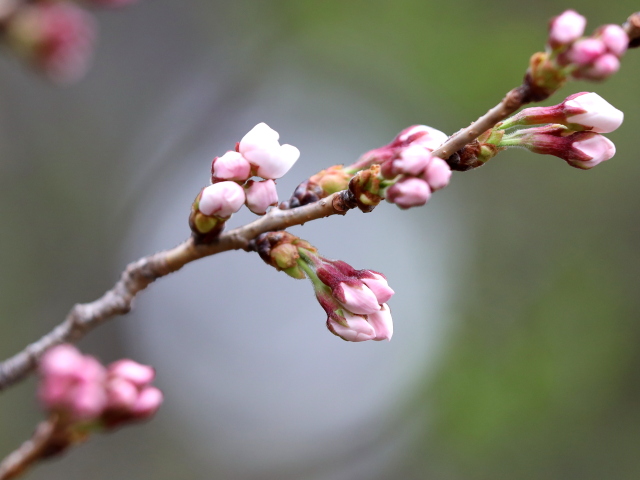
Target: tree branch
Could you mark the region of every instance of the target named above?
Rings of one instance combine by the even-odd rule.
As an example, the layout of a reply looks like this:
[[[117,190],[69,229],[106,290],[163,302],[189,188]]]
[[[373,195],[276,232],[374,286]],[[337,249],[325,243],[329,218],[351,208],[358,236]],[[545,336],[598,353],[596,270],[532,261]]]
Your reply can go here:
[[[128,265],[115,286],[98,299],[90,303],[78,304],[73,307],[64,321],[47,334],[0,364],[0,391],[23,379],[35,369],[39,358],[46,350],[60,343],[75,342],[102,323],[117,315],[127,314],[131,309],[133,301],[137,294],[155,280],[178,270],[186,264],[198,259],[230,250],[247,249],[250,241],[265,232],[281,230],[313,220],[337,214],[343,215],[355,206],[347,189],[331,195],[314,203],[288,210],[274,209],[254,222],[221,234],[215,241],[209,244],[196,244],[193,239],[189,239],[172,249],[163,251],[140,259]]]
[[[55,453],[59,451],[56,447],[56,437],[58,433],[58,423],[56,417],[52,417],[42,422],[37,426],[33,436],[5,458],[0,465],[0,480],[7,480],[17,477],[27,469],[31,464],[50,453]]]

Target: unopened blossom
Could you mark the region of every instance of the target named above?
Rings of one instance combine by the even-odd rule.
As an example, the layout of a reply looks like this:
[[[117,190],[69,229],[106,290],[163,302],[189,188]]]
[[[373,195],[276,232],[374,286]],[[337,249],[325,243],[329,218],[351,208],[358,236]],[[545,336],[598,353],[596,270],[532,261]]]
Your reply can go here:
[[[627,50],[629,42],[629,37],[623,28],[620,25],[610,24],[601,27],[597,30],[595,36],[601,40],[607,48],[608,52],[620,58]]]
[[[367,315],[367,321],[375,329],[375,337],[372,339],[378,341],[385,340],[390,340],[393,334],[393,324],[390,309],[386,303],[382,305],[380,310],[371,314]]]
[[[438,157],[432,157],[430,162],[422,173],[421,178],[425,180],[429,186],[432,192],[446,187],[449,183],[452,172],[450,167],[446,161]]]
[[[394,290],[390,288],[386,279],[384,276],[376,272],[370,271],[365,271],[367,276],[366,276],[361,273],[359,275],[360,280],[374,293],[376,300],[379,304],[385,304],[395,294]]]
[[[418,176],[427,168],[433,157],[430,150],[421,145],[416,144],[412,144],[401,151],[398,159],[392,161],[393,170],[394,174],[406,174],[412,176]]]
[[[567,126],[575,131],[588,130],[599,133],[608,133],[617,129],[622,123],[624,116],[623,112],[614,107],[595,92],[580,92],[569,96],[560,104],[547,107],[534,107],[525,109],[502,123],[499,128],[505,129],[521,125],[539,125],[547,123],[560,124]]]
[[[566,53],[566,58],[568,62],[578,66],[585,66],[593,62],[607,51],[607,48],[602,40],[594,38],[587,38],[576,41]]]
[[[409,177],[400,180],[391,186],[386,190],[385,197],[388,202],[397,204],[400,208],[405,209],[413,207],[421,206],[427,203],[431,196],[431,189],[426,181],[419,178]]]
[[[244,203],[246,198],[243,188],[233,181],[223,181],[204,188],[200,196],[198,206],[198,210],[205,215],[226,218],[239,210]]]
[[[268,207],[271,206],[277,205],[278,201],[278,196],[275,183],[271,178],[270,180],[256,181],[251,180],[245,185],[246,205],[251,211],[259,215],[264,215]]]
[[[362,155],[360,159],[354,164],[348,167],[347,170],[358,171],[369,167],[375,164],[382,164],[393,161],[400,158],[403,153],[410,147],[422,147],[428,151],[432,151],[436,149],[447,140],[448,136],[444,133],[431,127],[424,125],[414,125],[401,131],[389,144],[369,151]],[[387,176],[392,176],[396,173],[391,174],[383,168],[383,174]],[[411,155],[418,150],[414,150]]]
[[[573,75],[577,78],[596,81],[601,81],[606,79],[618,71],[620,67],[620,62],[617,56],[607,53],[597,58],[594,62],[587,66],[574,72]]]
[[[229,151],[220,157],[216,157],[212,162],[212,182],[215,183],[221,180],[231,180],[243,182],[247,180],[251,175],[251,165],[240,153],[233,151]]]
[[[62,83],[70,83],[82,77],[88,68],[92,56],[96,32],[95,22],[92,16],[76,5],[65,2],[41,3],[22,6],[11,18],[6,28],[6,38],[10,46],[19,54],[23,56],[54,81]]]
[[[39,364],[40,382],[38,393],[41,402],[48,411],[57,412],[74,421],[86,421],[98,419],[108,401],[104,387],[106,376],[106,370],[94,357],[82,355],[74,346],[64,344],[54,347],[47,351],[41,359]]]
[[[615,145],[605,137],[597,133],[588,131],[574,132],[561,125],[549,125],[544,127],[537,127],[520,130],[504,136],[500,146],[523,146],[536,153],[553,155],[563,159],[572,166],[582,169],[589,169],[615,156]]]
[[[103,416],[106,427],[112,427],[128,421],[144,420],[152,416],[159,408],[163,400],[162,392],[151,384],[155,377],[155,371],[152,367],[140,364],[131,360],[126,359],[115,362],[108,367],[105,387],[108,399]]]
[[[573,10],[568,10],[550,20],[548,43],[553,48],[557,48],[564,45],[570,44],[582,36],[586,25],[586,18]]]
[[[238,152],[255,168],[255,174],[265,179],[276,179],[281,177],[287,173],[300,156],[299,150],[295,147],[287,144],[281,145],[278,140],[280,135],[263,122],[257,125],[242,138],[237,147]]]
[[[377,336],[374,326],[368,322],[366,316],[352,314],[348,312],[344,312],[344,317],[341,322],[335,321],[333,317],[328,317],[327,324],[327,328],[335,335],[347,341],[356,342],[371,340],[375,340]]]
[[[434,128],[424,125],[415,125],[405,129],[399,133],[396,139],[399,142],[405,142],[409,145],[418,145],[432,150],[436,149],[448,139],[448,135]]]

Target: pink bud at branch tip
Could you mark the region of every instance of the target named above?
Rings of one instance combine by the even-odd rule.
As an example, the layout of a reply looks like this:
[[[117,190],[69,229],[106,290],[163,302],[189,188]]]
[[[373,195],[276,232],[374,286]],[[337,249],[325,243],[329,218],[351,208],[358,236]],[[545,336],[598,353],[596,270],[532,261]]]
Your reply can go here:
[[[254,167],[257,175],[265,179],[276,179],[281,177],[287,173],[300,156],[300,152],[297,148],[287,144],[282,145],[278,142],[279,134],[263,122],[257,125],[242,138],[237,147],[238,152]]]
[[[549,26],[549,32],[548,43],[553,48],[557,48],[561,46],[566,45],[576,40],[582,36],[586,25],[586,18],[579,14],[573,10],[567,10],[560,15],[552,19]]]

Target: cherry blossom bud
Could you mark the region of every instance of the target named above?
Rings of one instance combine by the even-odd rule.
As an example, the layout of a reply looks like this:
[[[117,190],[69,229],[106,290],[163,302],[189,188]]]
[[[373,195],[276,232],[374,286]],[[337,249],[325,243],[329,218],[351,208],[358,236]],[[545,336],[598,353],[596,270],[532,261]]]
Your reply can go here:
[[[581,158],[568,158],[567,161],[571,166],[582,169],[589,169],[611,158],[615,155],[616,151],[615,145],[607,138],[601,135],[594,133],[584,132],[581,138],[575,140],[572,145],[573,149],[590,158],[586,161]]]
[[[549,125],[547,126],[520,130],[503,137],[503,146],[523,146],[536,153],[553,155],[563,159],[572,166],[583,169],[589,169],[606,160],[612,158],[615,154],[615,145],[605,137],[597,133],[585,131],[581,132],[574,132],[561,125]]]
[[[339,302],[342,305],[350,311],[357,314],[365,314],[372,313],[380,309],[380,305],[376,296],[372,290],[363,283],[359,285],[351,285],[345,282],[340,282],[332,291],[334,296]]]
[[[152,366],[143,365],[129,359],[122,359],[110,364],[108,368],[108,374],[111,376],[123,379],[138,387],[149,385],[155,379],[155,370]]]
[[[569,96],[560,104],[548,107],[536,107],[525,109],[514,116],[504,121],[499,127],[505,129],[520,125],[538,125],[546,123],[562,124],[575,131],[588,130],[600,133],[607,133],[615,130],[622,124],[624,113],[614,107],[596,93],[590,92],[581,92]]]
[[[254,213],[260,215],[264,215],[269,206],[273,206],[278,204],[278,196],[275,183],[273,180],[256,181],[250,180],[245,187],[246,201],[247,207]]]
[[[329,317],[327,321],[327,327],[332,333],[346,341],[358,342],[376,339],[376,332],[373,326],[367,321],[365,317],[359,315],[355,315],[345,312],[344,317],[344,325]]]
[[[59,345],[48,350],[41,359],[39,369],[41,380],[39,388],[39,397],[46,410],[58,412],[75,421],[80,420],[86,421],[95,419],[100,416],[107,402],[107,398],[104,388],[104,382],[106,378],[106,372],[104,368],[95,358],[83,355],[71,345]]]
[[[604,44],[609,52],[618,57],[621,57],[627,50],[629,42],[629,38],[626,32],[621,26],[613,24],[600,27],[596,32],[596,35]]]
[[[61,83],[69,83],[80,79],[88,68],[92,54],[96,27],[92,16],[73,4],[64,2],[43,3],[21,7],[9,21],[6,32],[6,37],[9,44],[17,53],[23,56],[46,74],[51,80]]]
[[[571,47],[567,53],[566,56],[569,62],[578,66],[584,66],[596,60],[600,56],[606,52],[606,47],[603,41],[595,38],[586,38],[575,42]]]
[[[570,44],[582,36],[586,25],[586,18],[579,14],[573,10],[567,10],[560,15],[553,18],[550,23],[548,42],[552,48],[557,48],[564,45]]]
[[[386,198],[388,202],[397,204],[400,208],[405,209],[424,205],[429,199],[431,195],[431,190],[428,184],[424,180],[417,178],[409,177],[399,181],[386,190]]]
[[[367,315],[367,320],[374,329],[376,334],[373,340],[379,341],[384,340],[391,340],[393,333],[393,324],[390,309],[386,303],[382,305],[380,310],[371,314]]]
[[[208,186],[202,191],[198,206],[199,211],[208,216],[215,216],[223,218],[227,218],[240,209],[244,203],[246,198],[243,188],[236,183],[231,181],[224,181]]]
[[[436,149],[448,139],[448,135],[434,128],[424,125],[415,125],[405,129],[396,137],[395,141],[399,143],[405,143],[408,145],[419,145],[433,151]]]
[[[276,179],[281,177],[287,173],[300,156],[300,152],[297,148],[287,144],[281,146],[278,141],[280,135],[264,123],[260,123],[244,136],[238,145],[237,150],[255,167],[257,176],[267,179]]]
[[[417,144],[413,144],[402,150],[398,159],[392,161],[393,171],[396,174],[406,174],[412,176],[417,176],[425,170],[433,158],[429,149]]]
[[[220,180],[233,180],[243,182],[247,180],[251,175],[251,166],[247,160],[239,153],[234,151],[229,151],[222,156],[214,158],[212,165],[212,183],[215,183]]]
[[[574,77],[589,80],[600,81],[606,79],[619,70],[620,64],[618,57],[612,54],[604,54],[599,57],[590,65],[573,73]]]
[[[163,394],[158,388],[151,386],[145,388],[141,391],[135,404],[132,409],[132,413],[136,420],[141,420],[149,418],[155,414],[163,402]]]
[[[375,272],[365,271],[372,276],[370,277],[360,276],[361,281],[374,293],[378,304],[384,304],[395,294],[394,290],[390,288],[386,279],[384,276]]]
[[[431,161],[424,171],[422,177],[428,184],[432,192],[446,187],[449,183],[452,172],[450,167],[446,161],[438,157],[433,157]]]
[[[114,410],[131,410],[134,406],[138,398],[138,389],[135,384],[123,378],[115,377],[107,381],[107,408]]]

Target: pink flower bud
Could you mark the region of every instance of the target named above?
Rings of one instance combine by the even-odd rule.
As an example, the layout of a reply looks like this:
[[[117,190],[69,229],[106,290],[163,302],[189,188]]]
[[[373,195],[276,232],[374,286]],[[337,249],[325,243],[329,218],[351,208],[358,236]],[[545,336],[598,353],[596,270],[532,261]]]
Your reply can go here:
[[[281,146],[278,141],[280,135],[264,123],[260,123],[244,136],[237,146],[238,150],[256,169],[257,176],[267,179],[276,179],[281,177],[288,172],[299,157],[300,153],[297,148],[287,144]]]
[[[432,192],[443,188],[447,186],[450,180],[452,173],[451,169],[445,160],[438,157],[433,157],[431,161],[424,171],[422,177],[428,184]]]
[[[586,18],[579,14],[573,10],[567,10],[560,15],[553,18],[550,23],[548,42],[552,48],[557,48],[563,45],[566,45],[576,40],[582,36],[586,25]]]
[[[356,285],[351,285],[341,281],[333,290],[333,294],[340,304],[352,312],[358,314],[368,314],[379,310],[380,306],[376,296],[373,291],[361,282],[351,281]]]
[[[346,341],[358,342],[376,339],[376,333],[374,327],[363,317],[359,315],[353,315],[345,311],[344,319],[346,326],[342,325],[329,317],[327,321],[327,327],[332,333]]]
[[[206,187],[202,192],[198,207],[199,211],[208,216],[216,216],[224,218],[228,217],[239,210],[245,202],[245,194],[243,188],[236,183],[231,181],[223,181]]]
[[[580,125],[595,132],[602,133],[608,133],[614,131],[622,124],[624,116],[623,112],[614,107],[600,96],[596,93],[581,92],[570,96],[563,102],[565,109],[567,122]]]
[[[141,391],[135,404],[132,410],[132,414],[138,419],[145,419],[149,418],[155,414],[163,402],[163,394],[158,388],[150,386],[145,388]]]
[[[386,279],[383,275],[369,271],[364,271],[370,274],[372,278],[369,278],[362,276],[361,280],[375,295],[378,304],[383,304],[390,300],[390,298],[395,294],[394,290],[390,288]]]
[[[115,377],[109,379],[106,386],[107,394],[107,408],[114,410],[131,410],[134,406],[138,398],[138,388],[133,383],[123,378]]]
[[[377,312],[367,315],[367,321],[375,329],[375,338],[372,339],[377,341],[386,340],[390,340],[393,334],[393,324],[390,309],[386,303],[381,305],[381,309]]]
[[[620,58],[627,50],[629,42],[629,38],[626,32],[620,25],[610,24],[599,28],[596,33],[596,36],[600,38],[605,45],[608,51]]]
[[[577,158],[571,158],[567,159],[568,164],[581,169],[589,169],[611,158],[615,155],[616,151],[615,145],[610,140],[603,136],[595,133],[584,132],[584,134],[581,138],[574,141],[572,145],[573,149],[591,158],[584,160]]]
[[[229,151],[222,156],[214,158],[212,165],[212,182],[215,183],[219,180],[232,180],[244,182],[251,176],[251,166],[247,160],[239,153],[234,151]]]
[[[431,127],[424,125],[415,125],[405,129],[399,134],[394,141],[394,143],[400,143],[408,145],[419,145],[432,151],[436,149],[448,139],[448,136],[444,133]]]
[[[245,187],[246,201],[247,207],[254,213],[260,215],[264,215],[269,206],[273,206],[278,204],[278,195],[276,189],[275,181],[271,180],[257,181],[250,180]]]
[[[547,107],[536,107],[525,109],[503,122],[501,129],[505,129],[520,125],[538,125],[546,123],[561,124],[567,126],[572,130],[578,131],[583,130],[589,130],[600,133],[607,133],[613,131],[619,127],[623,120],[624,114],[614,107],[596,93],[590,92],[581,92],[569,96],[560,104]]]
[[[578,66],[584,66],[592,62],[607,51],[604,42],[598,39],[592,38],[586,38],[575,42],[571,47],[567,53],[567,58],[569,62]]]
[[[7,41],[20,54],[24,56],[54,81],[62,83],[70,83],[82,77],[88,68],[92,53],[96,29],[93,17],[82,9],[70,3],[62,2],[51,2],[22,7],[11,19],[7,28]]]
[[[47,351],[41,359],[39,369],[41,379],[39,387],[39,397],[43,405],[47,410],[62,413],[74,420],[92,420],[100,416],[107,402],[104,384],[106,377],[106,370],[95,358],[83,355],[71,345],[60,345]]]
[[[153,367],[141,364],[129,359],[121,359],[109,365],[107,371],[109,376],[124,379],[136,386],[141,387],[149,385],[155,379],[155,371]]]
[[[412,144],[401,151],[398,159],[393,160],[393,170],[396,175],[401,173],[413,176],[418,176],[422,171],[426,169],[432,159],[431,150],[417,144]]]
[[[604,54],[597,58],[593,63],[593,64],[577,71],[573,75],[577,78],[598,81],[603,80],[607,78],[618,71],[620,67],[620,62],[616,55],[610,54]]]
[[[405,209],[424,205],[429,199],[431,195],[431,190],[427,182],[421,179],[412,177],[403,179],[399,181],[387,189],[386,194],[386,198],[388,202],[397,204],[400,208]]]
[[[536,153],[553,155],[563,159],[572,166],[583,169],[589,169],[598,164],[613,157],[615,153],[615,145],[605,137],[597,133],[585,131],[568,134],[570,130],[560,125],[549,125],[547,126],[520,130],[509,136],[505,136],[506,141],[505,145],[512,146],[523,146]]]

